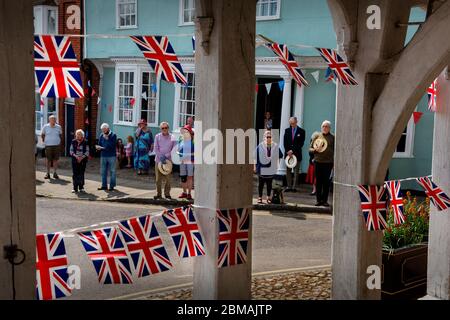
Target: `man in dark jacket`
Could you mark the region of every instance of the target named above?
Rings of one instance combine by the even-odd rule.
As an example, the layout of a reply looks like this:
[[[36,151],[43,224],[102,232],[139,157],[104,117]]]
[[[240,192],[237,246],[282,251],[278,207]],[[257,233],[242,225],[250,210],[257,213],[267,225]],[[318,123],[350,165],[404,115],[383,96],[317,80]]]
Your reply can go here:
[[[283,142],[284,144],[285,158],[289,157],[293,155],[297,158],[297,165],[292,169],[288,168],[286,169],[287,187],[286,192],[296,192],[297,177],[298,177],[301,162],[302,158],[302,147],[304,146],[305,138],[305,130],[301,128],[297,125],[298,122],[296,117],[292,117],[289,121],[290,127],[285,130]]]
[[[105,123],[101,125],[102,134],[99,138],[98,144],[95,148],[101,152],[101,164],[102,186],[97,190],[107,190],[107,182],[108,172],[110,175],[110,186],[109,190],[113,192],[116,185],[116,146],[117,138],[115,134],[111,131],[108,124]]]

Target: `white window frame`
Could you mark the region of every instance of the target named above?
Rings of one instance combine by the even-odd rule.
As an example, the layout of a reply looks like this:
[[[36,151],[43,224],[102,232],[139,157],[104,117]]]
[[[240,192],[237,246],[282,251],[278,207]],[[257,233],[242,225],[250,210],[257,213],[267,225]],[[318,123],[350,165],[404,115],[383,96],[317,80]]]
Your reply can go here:
[[[125,1],[134,2],[135,6],[135,23],[134,25],[126,26],[120,26],[120,15],[119,4],[124,0],[116,0],[116,29],[118,30],[137,29],[138,27],[138,0],[127,0]]]
[[[195,24],[194,21],[190,22],[185,22],[184,19],[184,2],[187,0],[179,0],[179,26],[191,26]],[[191,0],[194,4],[194,13],[195,11],[195,0]]]
[[[41,29],[34,30],[35,35],[36,34],[49,34],[48,27],[48,21],[47,12],[50,11],[54,11],[55,13],[55,33],[52,34],[57,34],[58,32],[58,7],[56,6],[38,5],[40,6],[34,6],[33,11],[33,18],[35,19],[39,19],[40,23],[41,23],[40,28]]]
[[[407,128],[406,135],[405,152],[395,152],[393,156],[395,158],[414,158],[413,149],[414,151],[414,148],[415,126],[413,117],[412,116],[408,123]]]
[[[179,109],[181,90],[182,85],[177,83],[175,86],[174,113],[172,126],[174,134],[175,133],[179,133],[180,128],[179,123],[180,109]],[[184,71],[186,75],[189,73],[193,73],[195,78],[195,65],[193,64],[188,64],[186,65],[182,65]]]
[[[42,107],[41,116],[42,119],[41,128],[35,128],[35,132],[37,135],[41,135],[42,129],[43,126],[48,123],[48,116],[49,118],[48,109],[48,99],[40,96],[38,88],[37,88],[35,92],[39,97],[39,105],[41,99],[43,100],[44,104]],[[55,97],[55,114],[57,123],[59,123],[59,99]],[[35,116],[38,111],[35,110]],[[36,125],[36,118],[35,120],[34,119]]]
[[[260,16],[258,13],[258,1],[256,5],[257,6],[256,19],[258,21],[272,20],[276,20],[280,19],[281,13],[281,0],[276,0],[277,2],[277,11],[275,15],[267,16]]]
[[[142,65],[138,64],[120,64],[115,67],[115,82],[114,105],[114,117],[113,121],[114,125],[129,126],[133,127],[137,125],[141,115],[142,109],[142,73],[145,72],[154,73],[146,61]],[[120,72],[134,72],[134,77],[133,98],[135,99],[135,103],[133,110],[132,122],[119,121],[119,90]],[[151,127],[159,127],[160,92],[160,85],[161,81],[160,77],[157,77],[156,82],[157,87],[156,102],[155,122],[147,124]]]
[[[148,122],[148,126],[153,127],[159,127],[159,116],[160,94],[160,85],[161,81],[160,77],[156,76],[156,83],[157,89],[156,93],[155,110],[155,121],[153,122]],[[155,72],[149,68],[141,67],[139,69],[139,100],[139,117],[142,113],[142,93],[143,79],[142,75],[144,72],[152,74],[155,74]]]

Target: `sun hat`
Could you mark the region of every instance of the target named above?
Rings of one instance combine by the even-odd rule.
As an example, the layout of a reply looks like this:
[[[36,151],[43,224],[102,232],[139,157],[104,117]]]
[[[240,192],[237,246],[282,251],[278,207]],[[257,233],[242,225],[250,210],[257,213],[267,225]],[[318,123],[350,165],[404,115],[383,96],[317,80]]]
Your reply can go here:
[[[158,163],[158,170],[159,170],[161,174],[166,175],[170,175],[168,174],[172,173],[173,165],[171,161],[170,160],[166,160],[164,164],[161,162]]]
[[[184,125],[186,126],[183,126],[181,130],[185,130],[189,132],[192,137],[194,134],[192,127],[188,125]]]
[[[297,157],[294,155],[290,155],[292,156],[288,156],[285,160],[286,166],[290,169],[295,168],[298,162]]]

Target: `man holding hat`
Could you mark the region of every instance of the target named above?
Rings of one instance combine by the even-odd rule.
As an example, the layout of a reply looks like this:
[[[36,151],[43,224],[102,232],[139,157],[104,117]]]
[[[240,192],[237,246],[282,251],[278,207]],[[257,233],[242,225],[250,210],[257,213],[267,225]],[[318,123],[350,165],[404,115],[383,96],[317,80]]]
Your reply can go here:
[[[283,142],[284,142],[285,157],[288,163],[292,161],[295,165],[295,166],[291,168],[287,168],[286,172],[287,186],[286,192],[295,192],[296,190],[297,179],[299,172],[301,162],[302,158],[302,147],[304,146],[305,138],[305,130],[297,125],[298,122],[296,117],[290,117],[289,122],[290,126],[285,130]]]
[[[157,195],[153,198],[158,199],[162,199],[162,185],[164,182],[164,194],[166,199],[171,199],[170,193],[171,187],[172,164],[171,159],[171,153],[176,145],[176,141],[169,131],[169,124],[166,122],[162,122],[160,125],[161,132],[156,135],[154,144],[155,160],[155,171],[156,179]]]

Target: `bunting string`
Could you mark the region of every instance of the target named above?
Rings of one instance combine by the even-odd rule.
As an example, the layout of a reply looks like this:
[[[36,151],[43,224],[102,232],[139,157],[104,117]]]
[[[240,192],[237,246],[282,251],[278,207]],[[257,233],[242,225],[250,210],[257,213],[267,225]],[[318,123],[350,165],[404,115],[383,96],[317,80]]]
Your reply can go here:
[[[335,181],[333,181],[333,184],[336,185],[353,188],[357,188],[356,189],[360,186],[359,185],[355,185],[351,184],[343,183]],[[404,182],[409,181],[415,181],[420,177],[408,177],[410,178],[398,179],[393,179],[392,181]],[[428,176],[425,177],[432,178],[432,175],[430,175]],[[386,180],[385,183],[387,182]]]

